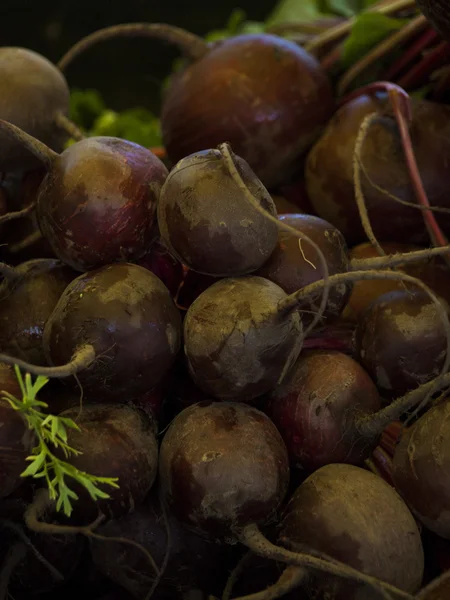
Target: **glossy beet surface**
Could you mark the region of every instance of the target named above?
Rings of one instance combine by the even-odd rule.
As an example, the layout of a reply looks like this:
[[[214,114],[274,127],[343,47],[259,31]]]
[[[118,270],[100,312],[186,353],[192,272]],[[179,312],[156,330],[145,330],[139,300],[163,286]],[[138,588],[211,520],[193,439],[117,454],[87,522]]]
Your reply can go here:
[[[61,72],[46,58],[28,49],[16,47],[1,47],[0,52],[0,78],[2,82],[2,93],[0,99],[0,118],[12,123],[57,151],[61,151],[67,135],[56,126],[55,119],[57,112],[67,115],[69,108],[69,88]],[[29,151],[5,135],[0,142],[0,170],[20,170],[35,166],[39,163]]]
[[[264,523],[271,519],[286,494],[289,478],[289,469],[287,451],[281,436],[268,417],[258,410],[245,404],[222,402],[218,403],[202,402],[182,411],[171,424],[162,442],[160,453],[159,473],[163,497],[176,517],[187,523],[196,531],[212,536],[232,538],[235,530],[250,523]]]
[[[379,578],[411,593],[417,591],[421,583],[424,566],[424,558],[419,530],[411,513],[396,491],[381,478],[363,469],[352,465],[334,464],[323,467],[310,476],[297,488],[285,510],[285,516],[281,525],[280,542],[301,544],[324,553],[365,573]],[[325,597],[335,600],[375,600],[380,594],[341,579],[327,578],[322,577],[318,585]]]
[[[308,195],[316,213],[337,227],[343,234],[349,244],[356,244],[367,240],[362,227],[355,199],[353,176],[353,153],[356,140],[363,118],[374,112],[386,112],[386,96],[361,96],[343,106],[329,123],[325,132],[308,155],[305,175]],[[379,241],[405,242],[411,244],[428,243],[428,237],[421,211],[398,203],[383,192],[385,190],[404,201],[416,204],[416,199],[406,166],[397,126],[392,117],[379,116],[369,129],[363,147],[361,159],[370,180],[383,189],[376,189],[362,172],[361,177],[363,192],[371,224]],[[450,201],[446,190],[450,182],[450,107],[432,102],[412,100],[413,114],[410,133],[417,162],[430,205],[450,208]],[[444,231],[450,229],[450,215],[441,213],[436,216]]]
[[[76,277],[77,273],[56,259],[38,259],[21,264],[16,269],[16,273],[21,276],[17,279],[4,279],[0,285],[0,348],[2,352],[32,363],[42,365],[47,365],[42,342],[44,327],[67,285]]]
[[[333,93],[327,77],[314,58],[294,43],[268,34],[242,35],[223,41],[200,60],[189,66],[175,79],[165,96],[162,115],[163,140],[171,160],[175,162],[192,153],[228,141],[236,153],[247,161],[265,185],[272,186],[284,181],[300,167],[300,158],[317,137],[322,127],[331,116],[334,109]]]
[[[308,471],[313,471],[329,463],[345,463],[362,464],[365,459],[369,457],[378,440],[376,436],[368,439],[362,436],[357,427],[357,420],[375,412],[381,408],[381,400],[374,383],[360,365],[347,355],[330,351],[303,351],[284,383],[272,392],[267,412],[278,428],[288,448],[291,460],[300,467]]]
[[[285,376],[299,354],[303,344],[303,326],[298,312],[280,316],[277,311],[278,302],[286,298],[286,294],[279,286],[261,277],[246,277],[220,280],[205,290],[190,307],[184,321],[184,348],[190,373],[195,383],[208,394],[223,399],[249,401],[273,389]]]
[[[97,358],[90,366],[79,373],[78,378],[84,390],[94,401],[125,400],[137,397],[153,388],[164,376],[172,364],[180,347],[181,317],[166,287],[156,276],[142,267],[125,263],[118,263],[78,276],[66,289],[47,323],[44,333],[44,349],[50,363],[60,365],[69,362],[75,350],[87,342],[94,346]]]
[[[278,234],[278,243],[270,257],[256,274],[272,281],[279,285],[286,293],[291,294],[311,283],[324,278],[324,270],[315,249],[307,242],[280,228]],[[348,262],[347,247],[344,237],[333,225],[317,217],[304,214],[286,214],[279,217],[281,222],[292,227],[312,239],[321,249],[328,267],[329,276],[348,271]],[[347,302],[351,289],[351,285],[342,284],[331,288],[325,316],[338,316]],[[307,311],[316,312],[319,306],[322,293],[319,293],[313,301],[302,306]]]
[[[114,262],[138,259],[149,249],[155,233],[156,206],[161,188],[168,171],[161,161],[148,150],[134,143],[111,137],[93,137],[81,141],[71,146],[55,159],[50,171],[41,184],[38,197],[37,211],[39,226],[58,257],[76,270],[84,271]]]
[[[278,231],[276,223],[271,221],[257,211],[234,181],[220,152],[210,149],[189,156],[179,161],[170,173],[162,189],[158,205],[158,222],[162,238],[167,246],[185,265],[198,272],[215,276],[235,276],[250,273],[258,268],[268,259],[276,244]],[[260,207],[276,218],[277,213],[272,198],[246,162],[235,156],[235,164],[244,182]]]
[[[404,432],[394,454],[393,467],[393,477],[396,487],[419,519],[423,522],[426,527],[446,539],[450,539],[450,480],[448,476],[450,465],[450,402],[446,400],[432,408],[413,425]]]
[[[384,294],[374,301],[361,316],[355,331],[356,353],[357,359],[372,377],[380,391],[388,397],[400,396],[439,375],[444,363],[447,345],[446,337],[441,318],[433,301],[425,293],[401,290]]]

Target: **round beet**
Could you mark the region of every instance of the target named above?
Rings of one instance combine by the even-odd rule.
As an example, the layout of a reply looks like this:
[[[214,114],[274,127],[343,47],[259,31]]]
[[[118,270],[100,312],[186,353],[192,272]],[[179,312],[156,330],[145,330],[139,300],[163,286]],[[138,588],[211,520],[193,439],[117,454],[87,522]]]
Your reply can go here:
[[[278,428],[287,446],[291,461],[307,471],[312,471],[331,463],[363,464],[377,444],[379,435],[366,436],[358,425],[381,408],[381,400],[375,385],[360,365],[347,355],[338,352],[326,351],[303,351],[286,380],[272,392],[268,403],[267,412]]]
[[[179,288],[184,278],[184,274],[183,267],[179,260],[174,257],[168,250],[162,240],[158,238],[153,243],[149,251],[136,263],[147,269],[153,273],[163,282],[170,292],[173,297],[176,297]]]
[[[288,546],[305,547],[323,553],[351,566],[366,574],[374,576],[409,593],[417,592],[421,584],[424,567],[424,557],[419,530],[411,513],[396,491],[379,477],[356,466],[340,464],[323,466],[303,482],[295,492],[286,508],[280,531],[280,541]],[[381,596],[352,582],[321,576],[315,577],[312,586],[319,589],[325,596],[338,600],[375,599]]]
[[[290,294],[324,277],[322,265],[315,249],[287,231],[280,229],[278,233],[278,243],[270,257],[259,270],[255,273],[272,281],[281,287],[286,293]],[[334,226],[320,218],[304,214],[287,214],[279,217],[280,221],[305,234],[319,246],[327,262],[329,275],[347,272],[349,268],[349,263],[346,242],[342,235]],[[351,284],[343,284],[330,289],[325,317],[338,316],[347,302],[351,289]],[[320,299],[320,293],[317,298],[313,298],[312,302],[300,307],[307,311],[317,312]]]
[[[416,197],[406,165],[397,125],[391,117],[384,115],[388,106],[385,95],[362,95],[344,105],[331,120],[325,132],[308,155],[305,175],[308,195],[317,214],[337,227],[343,234],[350,245],[367,241],[355,199],[353,154],[357,137],[364,118],[371,113],[381,113],[370,128],[362,148],[361,161],[368,176],[379,188],[374,187],[363,172],[361,176],[363,194],[368,210],[369,218],[376,236],[381,241],[405,242],[411,244],[420,244],[428,241],[427,231],[424,225],[422,211],[398,203],[383,192],[385,190],[404,201],[416,204]],[[412,100],[413,114],[410,132],[414,151],[430,205],[450,208],[449,198],[446,192],[450,179],[450,107],[432,102]],[[450,215],[438,213],[438,220],[444,231],[450,230]]]
[[[448,476],[450,465],[450,402],[445,400],[427,411],[419,420],[404,432],[398,445],[395,450],[393,462],[393,478],[396,487],[414,513],[426,527],[446,539],[450,539],[450,482]]]
[[[80,430],[69,429],[68,434],[68,444],[81,454],[66,457],[60,452],[61,457],[79,470],[97,476],[118,478],[118,488],[108,487],[107,492],[110,498],[93,500],[85,489],[68,480],[67,484],[80,496],[74,503],[74,510],[71,518],[75,521],[90,524],[101,513],[110,518],[116,518],[133,511],[134,507],[143,501],[153,484],[157,473],[158,458],[157,429],[150,411],[144,411],[132,406],[104,404],[106,405],[84,405],[80,413],[80,407],[68,409],[60,415],[75,420]]]
[[[159,473],[162,493],[165,501],[175,516],[190,526],[194,531],[218,538],[231,538],[238,529],[249,523],[265,523],[271,519],[279,507],[286,493],[289,479],[289,468],[286,448],[278,431],[268,417],[258,410],[245,404],[226,402],[217,403],[201,402],[185,409],[174,419],[163,439],[160,451]]]
[[[2,92],[0,100],[0,118],[12,123],[43,142],[56,151],[61,151],[68,136],[60,124],[69,111],[69,89],[66,81],[59,69],[44,57],[28,49],[16,47],[1,47],[0,52],[0,78],[2,82]],[[39,164],[33,156],[16,141],[3,137],[0,142],[0,171],[6,171],[28,168]]]
[[[211,48],[204,57],[190,65],[173,82],[165,94],[161,119],[164,144],[171,160],[175,162],[194,152],[215,146],[228,139],[237,154],[246,160],[265,185],[272,186],[285,181],[299,168],[301,157],[319,135],[321,128],[332,115],[334,108],[333,92],[328,79],[315,58],[293,42],[268,34],[252,34],[232,37]]]
[[[67,285],[78,275],[59,260],[53,259],[36,259],[21,264],[7,273],[3,271],[5,278],[0,285],[0,350],[41,366],[47,364],[43,347],[43,333],[45,325]],[[0,262],[0,273],[3,270]]]
[[[300,353],[303,340],[303,329],[299,313],[295,311],[281,317],[277,310],[278,303],[288,297],[278,285],[260,276],[221,280],[206,289],[189,308],[184,321],[184,347],[190,373],[194,381],[200,388],[218,398],[249,401],[269,391],[282,380]]]
[[[153,241],[157,202],[162,185],[167,175],[167,170],[161,161],[148,150],[134,143],[111,137],[94,137],[75,143],[54,159],[51,169],[40,186],[37,205],[37,213],[40,229],[51,245],[57,256],[75,269],[83,271],[114,262],[137,259],[147,251]]]
[[[369,373],[384,396],[389,397],[401,395],[434,378],[440,374],[445,360],[447,345],[446,335],[442,325],[442,320],[434,302],[421,291],[400,290],[379,296],[361,316],[357,325],[355,334],[357,359]]]
[[[158,206],[158,221],[162,239],[171,251],[188,267],[198,272],[215,276],[234,276],[246,274],[256,270],[267,260],[275,247],[278,233],[276,224],[257,211],[249,202],[232,177],[220,151],[211,149],[202,151],[182,159],[172,170],[162,188]],[[235,165],[249,190],[260,206],[272,216],[276,216],[276,211],[272,198],[245,161],[236,156]]]

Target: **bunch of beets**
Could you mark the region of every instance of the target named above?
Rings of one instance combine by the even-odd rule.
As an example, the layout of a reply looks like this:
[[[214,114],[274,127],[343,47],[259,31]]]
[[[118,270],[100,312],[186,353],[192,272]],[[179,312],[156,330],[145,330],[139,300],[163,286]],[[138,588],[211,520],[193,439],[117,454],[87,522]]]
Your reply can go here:
[[[56,66],[28,49],[0,47],[0,259],[0,599],[173,600],[310,600],[447,600],[450,593],[450,107],[445,102],[408,96],[406,82],[417,81],[415,62],[432,70],[449,60],[450,25],[445,1],[418,2],[438,34],[410,0],[375,4],[380,13],[412,17],[394,40],[405,52],[384,78],[356,88],[351,82],[388,43],[335,82],[332,68],[351,23],[331,24],[299,43],[271,33],[238,36],[212,43],[168,24],[128,24],[100,30],[77,43]],[[164,94],[161,122],[166,154],[163,161],[150,150],[118,137],[86,137],[69,118],[69,89],[64,74],[73,61],[99,42],[128,35],[156,38],[178,45],[185,59]],[[49,380],[31,389],[32,376]]]

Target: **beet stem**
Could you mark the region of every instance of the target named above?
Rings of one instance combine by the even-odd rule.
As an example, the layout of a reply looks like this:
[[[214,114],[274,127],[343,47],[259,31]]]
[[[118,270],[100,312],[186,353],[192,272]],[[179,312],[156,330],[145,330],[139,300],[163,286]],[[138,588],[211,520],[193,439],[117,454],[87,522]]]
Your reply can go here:
[[[423,250],[413,251],[406,253],[398,253],[391,255],[361,259],[354,259],[350,261],[350,269],[354,271],[370,269],[392,268],[403,265],[417,263],[436,256],[440,256],[450,251],[450,244],[435,248],[428,248]]]
[[[27,133],[18,127],[0,118],[0,130],[14,139],[31,153],[48,168],[52,166],[54,161],[59,155],[42,142]]]
[[[436,31],[430,28],[428,28],[419,39],[408,48],[397,61],[392,64],[389,69],[383,77],[383,79],[390,80],[392,81],[400,72],[412,62],[416,60],[418,56],[420,56],[423,50],[439,39],[439,37]]]
[[[318,36],[304,47],[308,52],[313,53],[317,52],[322,47],[327,44],[342,38],[350,32],[356,20],[355,18],[351,18],[344,23],[338,25],[326,31]],[[395,0],[388,3],[381,2],[378,6],[373,6],[366,12],[377,12],[381,14],[389,15],[405,9],[415,7],[415,0]]]
[[[287,594],[300,586],[307,577],[307,572],[305,569],[293,566],[288,566],[282,573],[276,583],[262,591],[248,595],[234,598],[234,600],[275,600]]]
[[[4,354],[0,354],[0,361],[10,365],[16,365],[21,369],[35,375],[40,375],[52,378],[63,378],[71,376],[86,368],[94,361],[96,357],[94,347],[89,343],[78,348],[74,353],[70,362],[64,365],[49,367],[34,365],[20,359]]]
[[[26,217],[34,211],[36,205],[35,201],[24,208],[18,211],[9,212],[4,215],[0,217],[0,225],[11,221]]]
[[[7,263],[0,262],[0,274],[4,277],[9,280],[14,280],[19,279],[23,276],[21,274],[17,272],[17,269],[6,264]]]
[[[321,249],[315,242],[303,233],[273,216],[267,211],[262,208],[257,200],[250,191],[246,185],[237,169],[232,156],[232,151],[228,142],[218,145],[218,149],[221,154],[228,169],[235,183],[255,209],[262,215],[276,224],[278,228],[282,229],[293,235],[299,239],[304,240],[312,246],[316,251],[318,255],[324,275],[323,280],[325,282],[323,292],[319,309],[311,323],[304,332],[304,338],[315,327],[322,317],[328,301],[329,291],[328,283],[329,277],[329,272],[328,265]],[[305,262],[309,262],[304,256]]]
[[[423,15],[420,15],[412,20],[398,31],[392,34],[359,60],[342,76],[337,85],[337,91],[339,96],[343,95],[353,81],[363,72],[375,62],[393,50],[398,48],[401,43],[407,40],[422,29],[428,26],[428,22]]]
[[[393,586],[374,577],[365,574],[345,564],[335,560],[333,562],[304,553],[293,552],[282,547],[274,545],[262,534],[257,525],[252,524],[246,526],[241,532],[239,536],[240,541],[255,553],[265,558],[301,567],[314,569],[324,573],[349,580],[358,582],[369,586],[379,593],[380,597],[389,600],[393,597],[388,592],[395,593],[396,597],[403,598],[412,599],[412,596],[398,589]]]
[[[430,72],[434,71],[438,67],[447,64],[450,53],[450,43],[443,41],[432,50],[425,54],[421,61],[417,63],[402,77],[398,81],[398,85],[405,88],[414,88],[421,84],[423,80],[429,76]]]
[[[14,570],[26,556],[26,548],[23,542],[16,542],[8,551],[4,560],[0,567],[0,600],[6,600],[8,596],[8,588],[10,580]]]
[[[28,248],[38,241],[43,238],[43,236],[40,230],[36,230],[24,238],[19,242],[8,247],[8,252],[12,254],[16,254]]]
[[[65,115],[61,112],[57,112],[55,116],[55,122],[58,127],[62,130],[69,136],[76,141],[81,141],[86,137],[76,124],[72,121]]]
[[[188,59],[195,60],[200,59],[209,52],[209,45],[200,37],[182,29],[168,24],[131,23],[127,24],[117,25],[101,29],[90,34],[75,44],[60,60],[57,65],[60,70],[64,72],[73,60],[98,43],[119,37],[140,37],[160,39],[177,46]]]

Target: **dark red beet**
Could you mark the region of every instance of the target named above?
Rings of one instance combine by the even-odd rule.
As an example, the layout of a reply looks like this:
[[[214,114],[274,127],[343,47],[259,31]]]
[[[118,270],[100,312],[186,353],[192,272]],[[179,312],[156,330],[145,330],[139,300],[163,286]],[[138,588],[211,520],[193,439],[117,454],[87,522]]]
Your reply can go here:
[[[278,233],[278,244],[268,260],[264,264],[255,274],[268,279],[280,286],[286,293],[291,294],[309,284],[324,278],[324,273],[317,252],[310,244],[301,240],[285,230],[280,229]],[[293,214],[279,216],[280,221],[303,233],[315,242],[320,248],[328,266],[328,275],[347,272],[349,268],[348,252],[345,240],[341,233],[332,225],[321,219],[310,215]],[[325,317],[339,316],[348,299],[352,285],[341,284],[330,289]],[[313,300],[299,307],[306,311],[317,312],[321,296],[320,292]]]
[[[80,413],[80,408],[73,408],[63,412],[60,416],[74,419],[81,431],[71,429],[68,433],[68,444],[81,452],[80,455],[63,458],[78,469],[92,475],[107,477],[118,477],[117,488],[99,485],[111,498],[93,501],[87,492],[68,478],[67,484],[78,493],[79,498],[74,504],[74,511],[71,518],[86,525],[92,522],[100,512],[109,518],[117,518],[130,512],[143,501],[153,484],[157,473],[158,457],[158,446],[156,438],[156,425],[150,411],[145,411],[129,406],[104,404],[106,405],[84,405]]]
[[[265,523],[271,519],[279,507],[286,493],[289,479],[289,469],[286,449],[279,433],[268,417],[258,410],[245,404],[225,402],[217,403],[202,402],[185,409],[173,421],[163,439],[160,451],[159,473],[163,498],[175,516],[190,526],[194,531],[214,537],[231,539],[238,529],[250,523]]]
[[[448,475],[450,464],[450,402],[446,400],[429,410],[413,425],[405,431],[395,451],[393,463],[393,478],[396,487],[414,513],[427,528],[445,538],[450,540],[450,482]]]
[[[182,309],[187,310],[191,305],[200,295],[204,291],[213,284],[217,282],[218,278],[196,272],[186,268],[183,282],[178,292],[177,299],[177,305]]]
[[[160,239],[156,239],[153,243],[147,254],[137,261],[137,264],[147,269],[153,273],[163,282],[174,298],[177,294],[178,290],[184,278],[184,274],[183,267],[179,260],[172,256],[165,245]]]
[[[255,209],[233,179],[220,151],[210,149],[188,156],[177,163],[170,173],[162,189],[158,204],[158,222],[162,239],[172,253],[192,270],[215,276],[235,276],[250,273],[258,269],[271,254],[276,244],[278,231],[276,224]],[[248,188],[258,204],[271,215],[276,217],[276,211],[272,198],[246,162],[235,156],[235,165]]]
[[[376,577],[410,593],[416,592],[420,587],[424,565],[424,558],[419,530],[408,508],[393,488],[377,476],[356,466],[340,464],[323,466],[303,482],[293,495],[285,510],[280,533],[280,541],[289,546],[304,547],[324,553],[365,573]],[[324,597],[336,600],[376,599],[381,595],[353,583],[319,575],[310,586],[321,591]]]
[[[281,318],[277,310],[278,303],[287,297],[284,291],[274,283],[261,277],[245,277],[218,281],[199,296],[189,309],[184,321],[184,347],[190,373],[195,383],[204,391],[218,398],[249,401],[273,389],[284,377],[300,353],[303,340],[303,329],[299,313],[293,312]]]
[[[194,152],[213,147],[228,140],[237,154],[246,160],[265,185],[272,186],[285,181],[299,168],[300,158],[318,136],[322,127],[334,112],[334,101],[330,83],[315,58],[293,42],[268,34],[239,35],[226,40],[211,49],[204,57],[187,67],[181,75],[175,79],[165,95],[162,114],[162,125],[164,144],[171,160],[175,162]]]
[[[164,517],[156,494],[152,493],[133,513],[118,520],[112,521],[97,530],[103,536],[129,539],[144,547],[160,568],[168,548],[167,526],[170,532],[169,560],[155,593],[158,600],[185,599],[189,596],[189,590],[197,589],[209,594],[220,594],[225,583],[231,556],[236,553],[228,545],[218,544],[199,536],[185,528],[169,513]],[[139,600],[144,600],[155,580],[155,573],[144,553],[135,547],[113,541],[93,540],[91,551],[94,562],[101,572]]]
[[[359,364],[345,354],[329,351],[303,351],[284,383],[272,392],[267,408],[267,412],[277,426],[286,444],[292,461],[307,471],[313,471],[329,463],[339,463],[362,464],[376,446],[379,435],[365,436],[358,427],[358,423],[381,409],[381,400],[373,382]]]
[[[337,227],[343,234],[350,245],[366,241],[355,199],[353,175],[353,155],[356,139],[363,119],[372,112],[385,112],[387,107],[386,96],[367,96],[363,95],[345,104],[331,120],[324,134],[309,153],[305,174],[308,195],[317,214]],[[446,192],[450,178],[450,107],[430,102],[412,100],[413,116],[410,130],[414,151],[430,205],[450,208],[449,198]],[[380,187],[404,201],[416,203],[416,198],[407,169],[397,127],[394,120],[387,116],[379,116],[369,130],[362,151],[361,160],[371,180]],[[378,240],[422,244],[428,240],[421,210],[403,206],[374,187],[361,172],[363,192],[372,226]],[[450,230],[450,215],[438,213],[436,217],[444,231]]]
[[[19,487],[23,480],[20,476],[27,466],[25,458],[30,455],[35,442],[34,437],[19,412],[15,411],[6,400],[2,400],[3,392],[7,392],[18,398],[22,398],[22,392],[15,374],[13,368],[0,362],[0,489],[0,498],[6,497]]]
[[[399,290],[385,294],[376,299],[361,316],[357,325],[355,335],[357,360],[362,364],[372,378],[383,395],[389,397],[402,395],[439,375],[444,365],[447,345],[446,336],[442,326],[442,321],[434,303],[423,292]]]
[[[43,348],[42,340],[44,327],[67,285],[76,277],[77,273],[58,260],[54,259],[37,259],[23,263],[12,270],[12,276],[7,274],[0,286],[0,348],[1,352],[9,353],[23,360],[40,365],[47,364]],[[3,267],[0,263],[0,274]]]
[[[59,258],[80,272],[117,261],[133,260],[143,255],[149,248],[153,239],[157,203],[162,185],[167,175],[167,170],[163,163],[148,150],[134,143],[111,137],[96,137],[83,140],[71,146],[55,159],[39,190],[37,213],[40,228]]]

